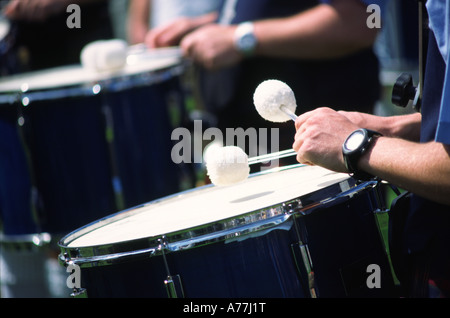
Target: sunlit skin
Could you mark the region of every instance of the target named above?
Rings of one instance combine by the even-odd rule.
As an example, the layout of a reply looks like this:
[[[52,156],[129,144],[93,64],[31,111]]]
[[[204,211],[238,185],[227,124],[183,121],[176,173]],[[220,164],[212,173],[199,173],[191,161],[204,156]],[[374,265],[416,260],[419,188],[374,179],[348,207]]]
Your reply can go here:
[[[420,130],[420,114],[383,118],[371,115],[345,112],[337,112],[327,108],[322,108],[299,116],[296,122],[297,131],[293,148],[298,152],[297,160],[303,163],[323,166],[336,171],[346,172],[341,150],[343,142],[350,133],[359,128],[367,128],[381,132],[384,136],[376,138],[371,149],[365,153],[359,162],[359,168],[405,189],[441,203],[450,204],[450,168],[449,147],[437,142],[419,143],[418,138]],[[258,42],[254,52],[256,56],[297,58],[304,59],[326,59],[344,56],[373,45],[379,30],[366,27],[367,20],[366,6],[359,0],[334,0],[331,5],[323,4],[316,6],[311,9],[286,18],[262,20],[254,22],[254,32]],[[151,30],[146,39],[160,37],[157,46],[173,45],[179,43],[186,57],[207,68],[214,70],[237,63],[245,57],[235,49],[233,40],[235,25],[219,25],[207,20],[191,25],[184,23],[185,28],[171,35],[159,36],[160,30]]]
[[[95,2],[100,0],[11,0],[5,7],[2,12],[6,17],[12,20],[35,22],[42,22],[52,16],[66,11],[67,6],[71,4],[82,4]]]
[[[366,7],[358,0],[335,0],[332,5],[324,4],[318,5],[313,8],[286,18],[272,19],[254,21],[254,32],[258,42],[254,54],[258,56],[312,59],[325,59],[345,56],[371,46],[375,40],[378,30],[365,27],[367,18]],[[149,47],[159,47],[175,45],[180,45],[186,57],[191,59],[209,69],[220,69],[240,62],[244,57],[234,46],[234,32],[237,25],[223,25],[214,23],[213,14],[189,19],[181,18],[167,25],[149,31],[144,39]]]
[[[372,115],[342,112],[337,112],[328,108],[320,108],[299,116],[295,123],[296,133],[293,148],[297,153],[297,160],[302,163],[321,166],[335,171],[346,172],[342,154],[342,144],[350,133],[359,128],[378,129],[384,136],[375,138],[373,145],[361,158],[358,164],[358,168],[424,197],[437,202],[450,205],[450,146],[436,142],[420,143],[416,140],[417,130],[410,136],[409,140],[404,138],[408,131],[412,131],[412,127],[418,128],[420,123],[420,114],[416,114],[393,117],[379,117]],[[397,122],[402,122],[400,126]]]

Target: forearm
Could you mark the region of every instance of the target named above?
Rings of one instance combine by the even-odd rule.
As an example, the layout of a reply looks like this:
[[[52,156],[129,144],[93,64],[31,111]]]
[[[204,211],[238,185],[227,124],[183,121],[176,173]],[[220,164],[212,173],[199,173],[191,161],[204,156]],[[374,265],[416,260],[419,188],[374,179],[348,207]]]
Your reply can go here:
[[[85,4],[97,3],[106,0],[11,0],[4,8],[2,12],[8,19],[22,21],[44,21],[51,16],[65,12],[70,4],[87,5]]]
[[[435,142],[421,143],[393,137],[382,136],[375,138],[370,147],[359,159],[357,168],[419,195],[434,201],[450,205],[450,146],[445,146],[441,143]],[[301,163],[318,165],[339,172],[348,172],[342,152],[342,146],[349,134],[359,128],[375,128],[366,125],[375,117],[365,115],[358,117],[356,113],[339,113],[329,108],[319,108],[312,111],[299,115],[295,122],[296,132],[293,148],[297,153],[297,160]],[[404,120],[409,119],[409,125],[415,126],[420,117],[416,114],[400,118]],[[361,119],[367,120],[365,125]]]
[[[404,115],[382,117],[374,115],[357,112],[351,112],[339,111],[339,113],[345,116],[358,126],[380,132],[384,136],[401,138],[412,141],[419,141],[420,137],[420,129],[422,117],[420,113],[415,113]]]
[[[145,39],[145,35],[146,35],[149,28],[150,4],[150,0],[130,0],[129,4],[127,22],[127,34],[128,42],[132,44],[142,43]]]
[[[131,22],[135,20],[139,21],[140,23],[144,23],[148,26],[149,21],[150,9],[151,3],[150,5],[151,0],[130,0],[128,10],[128,21]]]
[[[417,143],[396,138],[380,137],[376,139],[372,148],[363,156],[359,162],[359,168],[383,179],[404,189],[431,200],[441,203],[450,205],[450,147],[437,142],[421,143]]]
[[[365,6],[357,0],[335,0],[332,6],[323,4],[288,18],[265,20],[255,22],[255,34],[258,40],[258,45],[255,53],[262,56],[283,57],[313,59],[321,59],[341,57],[370,46],[374,43],[378,30],[368,28],[366,24],[367,15]]]

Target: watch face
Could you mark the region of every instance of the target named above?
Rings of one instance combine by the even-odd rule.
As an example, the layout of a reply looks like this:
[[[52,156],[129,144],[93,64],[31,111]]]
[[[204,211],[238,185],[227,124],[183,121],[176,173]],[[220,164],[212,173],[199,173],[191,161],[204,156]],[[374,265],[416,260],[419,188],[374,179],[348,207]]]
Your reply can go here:
[[[356,150],[363,142],[365,138],[363,131],[356,131],[351,135],[350,135],[345,143],[345,148],[350,151]]]
[[[240,40],[240,46],[243,51],[248,51],[253,49],[256,43],[256,41],[253,35],[251,34],[245,34]]]

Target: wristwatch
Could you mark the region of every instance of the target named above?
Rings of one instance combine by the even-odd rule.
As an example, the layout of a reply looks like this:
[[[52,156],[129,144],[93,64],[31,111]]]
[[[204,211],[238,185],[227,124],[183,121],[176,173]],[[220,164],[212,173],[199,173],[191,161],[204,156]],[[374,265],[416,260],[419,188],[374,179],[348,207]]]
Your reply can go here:
[[[378,132],[367,129],[358,129],[350,134],[347,138],[343,144],[342,149],[343,156],[345,165],[350,174],[355,178],[359,180],[369,180],[375,178],[372,175],[360,170],[358,170],[357,166],[360,159],[363,154],[369,149],[373,142],[374,137],[382,135]]]
[[[247,56],[252,55],[254,51],[257,44],[257,40],[254,33],[254,27],[252,22],[245,22],[238,25],[235,31],[234,36],[234,43],[237,50]]]

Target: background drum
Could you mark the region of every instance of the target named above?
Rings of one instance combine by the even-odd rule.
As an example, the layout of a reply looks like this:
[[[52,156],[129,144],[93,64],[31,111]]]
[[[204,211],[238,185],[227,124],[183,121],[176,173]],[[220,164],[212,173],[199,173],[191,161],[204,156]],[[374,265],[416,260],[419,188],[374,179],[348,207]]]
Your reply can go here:
[[[9,107],[10,119],[15,119],[27,159],[31,183],[35,191],[32,203],[38,215],[37,232],[65,233],[107,214],[178,191],[177,169],[170,159],[171,142],[170,137],[172,128],[169,116],[168,100],[172,97],[182,109],[177,76],[182,70],[178,58],[173,56],[163,57],[153,58],[143,57],[119,73],[107,74],[94,73],[77,66],[66,67],[6,78],[0,82],[4,107]],[[5,234],[9,234],[9,229],[5,225]]]
[[[87,225],[65,236],[60,243],[61,249],[60,260],[65,265],[77,265],[81,268],[80,287],[74,292],[91,297],[377,297],[392,296],[393,281],[386,254],[375,219],[375,213],[378,208],[377,182],[356,183],[347,175],[334,173],[324,169],[299,165],[251,175],[246,181],[231,186],[219,187],[209,185],[158,200],[120,212]],[[369,288],[367,267],[373,263],[379,266],[381,288]]]
[[[79,227],[111,213],[179,191],[179,170],[170,157],[172,142],[170,138],[172,129],[171,112],[183,110],[183,99],[178,76],[184,71],[177,51],[166,50],[158,53],[130,51],[125,68],[114,72],[95,72],[76,65],[1,78],[0,83],[0,128],[2,132],[0,155],[0,213],[3,233],[2,243],[10,242],[34,233],[49,233],[55,245],[61,236]]]

